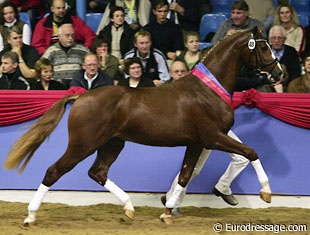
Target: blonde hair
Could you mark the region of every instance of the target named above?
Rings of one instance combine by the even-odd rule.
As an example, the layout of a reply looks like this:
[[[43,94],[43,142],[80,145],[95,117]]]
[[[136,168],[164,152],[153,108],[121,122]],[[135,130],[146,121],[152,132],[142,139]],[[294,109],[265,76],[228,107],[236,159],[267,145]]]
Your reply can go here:
[[[281,25],[282,23],[280,19],[280,10],[282,7],[286,7],[289,8],[290,12],[292,13],[292,17],[291,22],[293,27],[297,28],[300,24],[297,14],[295,10],[291,5],[287,4],[281,4],[283,5],[279,5],[277,9],[277,13],[275,15],[274,21],[273,25]]]
[[[52,70],[54,70],[54,67],[52,63],[49,59],[45,58],[40,58],[42,59],[37,60],[34,67],[35,68],[35,72],[36,76],[34,77],[38,80],[41,79],[41,73],[42,69],[47,67],[50,66],[52,67]]]

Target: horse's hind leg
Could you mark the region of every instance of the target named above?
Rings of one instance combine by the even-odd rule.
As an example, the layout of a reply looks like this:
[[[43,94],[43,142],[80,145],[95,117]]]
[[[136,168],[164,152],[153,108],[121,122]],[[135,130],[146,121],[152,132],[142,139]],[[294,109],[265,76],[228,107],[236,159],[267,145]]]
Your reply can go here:
[[[241,155],[247,158],[252,164],[256,172],[259,181],[262,187],[260,194],[261,197],[265,202],[270,203],[271,201],[271,191],[268,178],[259,159],[258,158],[257,154],[253,149],[248,146],[243,144],[244,143],[239,142],[232,138],[224,134],[220,134],[218,138],[214,148],[220,150]]]
[[[28,206],[28,217],[24,221],[24,226],[30,226],[35,224],[36,218],[36,213],[39,209],[42,202],[49,189],[59,178],[72,169],[80,162],[93,153],[94,150],[90,149],[88,145],[84,145],[80,144],[72,145],[69,144],[67,149],[63,156],[59,160],[49,167],[41,184],[35,194]]]
[[[182,164],[182,168],[179,175],[178,182],[166,203],[166,207],[165,211],[160,217],[160,219],[164,221],[167,224],[171,224],[172,222],[171,216],[172,212],[172,208],[175,208],[177,204],[178,205],[180,204],[180,200],[182,200],[182,194],[186,189],[186,187],[191,179],[192,174],[194,169],[201,154],[203,149],[203,145],[193,145],[187,147],[184,159]]]
[[[125,214],[128,218],[133,219],[134,217],[134,208],[131,201],[129,195],[120,188],[113,182],[107,177],[108,171],[110,167],[117,158],[124,146],[124,141],[117,139],[111,139],[101,147],[97,150],[97,156],[95,161],[88,173],[91,178],[98,183],[103,186],[118,198],[124,205],[124,210]]]

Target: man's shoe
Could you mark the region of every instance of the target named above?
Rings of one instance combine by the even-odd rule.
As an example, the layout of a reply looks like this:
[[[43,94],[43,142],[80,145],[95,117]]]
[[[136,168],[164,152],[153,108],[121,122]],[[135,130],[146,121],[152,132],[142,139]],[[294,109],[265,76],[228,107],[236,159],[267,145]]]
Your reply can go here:
[[[224,201],[229,204],[233,206],[235,206],[239,203],[238,202],[233,195],[234,194],[226,195],[222,193],[214,187],[213,192],[216,196],[221,196]]]
[[[163,205],[166,206],[166,196],[165,195],[160,198],[160,199]]]

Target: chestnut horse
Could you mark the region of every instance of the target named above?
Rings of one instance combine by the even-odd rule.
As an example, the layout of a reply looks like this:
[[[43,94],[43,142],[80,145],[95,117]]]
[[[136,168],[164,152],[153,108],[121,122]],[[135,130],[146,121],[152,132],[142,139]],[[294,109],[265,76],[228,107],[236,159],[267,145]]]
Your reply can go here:
[[[68,120],[69,139],[67,149],[61,158],[49,167],[41,184],[28,207],[28,216],[25,221],[26,226],[35,223],[37,212],[45,195],[51,186],[61,177],[72,169],[80,162],[97,151],[97,158],[88,173],[91,178],[117,196],[124,204],[125,214],[130,218],[134,218],[134,209],[128,195],[109,179],[107,175],[110,167],[123,149],[125,141],[130,141],[146,145],[157,146],[187,146],[177,188],[173,196],[166,204],[166,208],[162,218],[167,224],[171,222],[171,210],[178,199],[181,190],[187,185],[197,161],[203,149],[215,149],[242,155],[251,161],[258,161],[258,156],[253,149],[231,138],[227,134],[233,124],[234,118],[234,112],[231,106],[231,98],[235,88],[237,78],[242,65],[250,66],[269,73],[276,81],[282,76],[282,71],[269,46],[257,28],[241,32],[226,37],[208,51],[202,60],[189,75],[173,83],[153,88],[143,88],[137,89],[120,86],[111,86],[98,88],[81,95],[69,95],[63,98],[48,110],[13,146],[3,166],[8,169],[17,168],[21,165],[20,172],[24,169],[34,153],[55,128],[62,117],[67,103],[71,101],[75,101],[71,108]],[[267,188],[264,193],[271,195]],[[269,185],[267,176],[265,184]]]

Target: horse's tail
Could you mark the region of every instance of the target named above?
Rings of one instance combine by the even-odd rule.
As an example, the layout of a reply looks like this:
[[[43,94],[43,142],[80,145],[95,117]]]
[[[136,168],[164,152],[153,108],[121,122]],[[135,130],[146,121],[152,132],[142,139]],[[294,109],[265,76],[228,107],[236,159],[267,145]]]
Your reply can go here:
[[[4,164],[4,168],[9,169],[18,168],[24,159],[25,160],[19,170],[19,173],[22,173],[25,168],[35,152],[44,141],[54,130],[60,121],[64,113],[67,102],[76,100],[80,95],[68,95],[63,98],[56,103],[35,123],[30,127],[30,129],[19,138],[12,147],[10,151]]]

